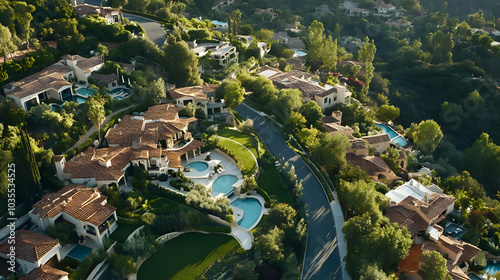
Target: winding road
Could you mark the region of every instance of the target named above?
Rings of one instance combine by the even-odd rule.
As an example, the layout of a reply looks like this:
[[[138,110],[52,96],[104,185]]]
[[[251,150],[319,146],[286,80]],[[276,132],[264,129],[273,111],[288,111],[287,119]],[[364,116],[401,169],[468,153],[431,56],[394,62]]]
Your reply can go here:
[[[303,180],[303,188],[304,200],[308,208],[309,220],[308,236],[304,262],[301,279],[306,280],[323,280],[348,279],[347,275],[344,279],[337,237],[337,231],[331,206],[321,184],[310,169],[300,157],[288,147],[274,126],[252,109],[243,103],[235,109],[244,118],[249,118],[254,120],[254,126],[262,140],[271,154],[279,159],[283,158],[295,167],[296,173],[298,180]]]

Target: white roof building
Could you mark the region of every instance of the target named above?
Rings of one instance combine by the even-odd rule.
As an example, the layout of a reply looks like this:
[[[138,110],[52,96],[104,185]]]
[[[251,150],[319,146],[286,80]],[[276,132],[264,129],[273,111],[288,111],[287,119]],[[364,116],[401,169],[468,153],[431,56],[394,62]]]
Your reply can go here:
[[[401,201],[410,196],[414,197],[416,199],[426,203],[430,200],[437,194],[443,194],[443,190],[434,184],[428,185],[430,186],[425,186],[413,179],[393,190],[389,191],[386,195],[390,200],[390,204],[399,204]]]

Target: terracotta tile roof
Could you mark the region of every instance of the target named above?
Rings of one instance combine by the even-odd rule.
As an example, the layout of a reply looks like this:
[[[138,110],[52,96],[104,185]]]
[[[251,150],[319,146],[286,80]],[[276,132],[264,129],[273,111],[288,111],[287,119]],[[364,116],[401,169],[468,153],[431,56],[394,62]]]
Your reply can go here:
[[[441,235],[439,239],[440,244],[444,247],[450,250],[455,253],[458,253],[463,250],[462,244],[455,239],[454,238],[443,235]]]
[[[404,273],[417,273],[419,269],[420,265],[420,257],[422,253],[422,245],[420,244],[413,244],[408,254],[404,259],[399,262],[398,267],[398,271]]]
[[[51,250],[56,246],[59,245],[58,241],[55,239],[43,234],[30,231],[23,229],[19,229],[21,230],[16,231],[15,239],[16,255],[17,258],[33,263],[39,260],[44,256]],[[0,244],[0,252],[7,255],[10,251],[11,244],[8,244],[7,240]]]
[[[107,7],[102,7],[85,4],[79,4],[74,7],[75,13],[80,16],[91,15],[95,14],[104,17],[108,14],[112,13],[113,12],[120,12],[121,14],[121,11]]]
[[[443,195],[440,195],[429,203],[427,207],[422,207],[421,209],[423,214],[429,219],[435,219],[451,205],[456,201],[456,198],[447,195],[441,194]]]
[[[41,218],[46,216],[53,218],[63,211],[67,214],[80,221],[86,221],[98,226],[102,224],[106,219],[116,211],[115,207],[107,203],[107,196],[103,195],[100,191],[81,185],[69,185],[54,193],[50,193],[43,196],[42,199],[33,205],[33,214],[37,215]]]
[[[325,116],[321,118],[321,122],[326,124],[331,123],[335,123],[340,125],[341,124],[341,120],[333,116]]]
[[[323,123],[323,126],[327,132],[341,132],[345,134],[352,139],[353,138],[352,134],[354,131],[353,129],[348,126],[343,126],[339,124],[335,123]]]
[[[99,81],[105,85],[117,80],[118,79],[118,75],[116,73],[106,74],[92,73],[91,77]]]
[[[312,78],[313,76],[312,74],[305,72],[297,70],[293,70],[288,72],[283,72],[277,75],[270,77],[269,79],[273,81],[280,81],[291,78],[295,78],[299,80],[308,80]],[[272,70],[275,70],[273,67]]]
[[[392,223],[396,223],[401,226],[403,226],[407,228],[409,232],[412,237],[416,237],[418,233],[426,230],[429,224],[417,211],[405,208],[404,206],[398,206],[390,207],[386,208],[386,215]]]
[[[469,243],[458,240],[461,242],[462,242],[463,251],[458,263],[459,264],[463,262],[468,262],[478,254],[481,250],[481,249]]]
[[[58,162],[64,159],[64,155],[57,155],[53,156],[53,162]]]
[[[27,274],[19,278],[19,280],[59,280],[64,276],[66,276],[70,274],[68,272],[53,268],[53,267],[45,265],[40,266],[40,267],[33,270]]]
[[[313,84],[308,81],[293,76],[283,79],[279,79],[275,76],[271,78],[274,85],[279,89],[297,89],[301,92],[303,96],[311,98],[315,95],[321,95],[326,90],[318,85]]]
[[[169,160],[169,167],[176,168],[182,168],[181,159],[180,157],[184,154],[180,152],[168,151],[162,151],[162,155],[166,156]]]
[[[352,139],[350,141],[352,150],[353,149],[366,149],[367,147],[367,145],[365,141],[361,139],[357,138],[354,138],[353,139],[352,134],[351,137]]]
[[[96,56],[93,56],[87,59],[88,58],[79,57],[78,55],[77,62],[77,67],[79,67],[85,73],[89,73],[91,72],[91,68],[93,68],[99,65],[99,64],[103,64],[104,62],[102,59]]]
[[[414,207],[427,206],[427,204],[425,202],[421,201],[416,198],[412,196],[407,196],[406,198],[401,201],[400,202],[398,205],[405,206],[412,206]]]
[[[42,92],[51,88],[59,91],[64,86],[72,85],[73,84],[65,80],[63,76],[74,71],[71,68],[60,64],[54,64],[47,67],[43,70],[16,82],[13,82],[3,87],[9,89],[15,87],[15,89],[5,94],[8,95],[13,95],[21,99],[36,93]]]
[[[469,278],[462,270],[459,266],[453,264],[453,261],[449,260],[447,260],[447,269],[450,276],[455,280],[470,280],[470,276]]]
[[[359,166],[363,170],[371,177],[377,177],[380,173],[385,175],[388,179],[394,179],[398,177],[394,173],[388,166],[380,157],[372,156],[361,156],[350,153],[347,153],[346,156],[347,163]]]
[[[374,144],[384,143],[385,142],[390,142],[390,138],[388,134],[384,133],[385,134],[379,134],[377,135],[365,136],[361,138],[365,140],[371,145]]]
[[[220,86],[216,84],[205,84],[201,86],[196,86],[179,88],[170,90],[169,93],[172,99],[178,99],[184,97],[191,97],[195,99],[207,100],[209,99],[207,95],[208,93],[212,93]]]
[[[150,120],[158,119],[162,119],[166,121],[173,121],[179,119],[178,114],[178,112],[182,110],[182,108],[178,108],[176,107],[172,104],[162,104],[160,105],[156,105],[151,107],[146,111],[144,115],[143,115],[145,119],[152,119]]]

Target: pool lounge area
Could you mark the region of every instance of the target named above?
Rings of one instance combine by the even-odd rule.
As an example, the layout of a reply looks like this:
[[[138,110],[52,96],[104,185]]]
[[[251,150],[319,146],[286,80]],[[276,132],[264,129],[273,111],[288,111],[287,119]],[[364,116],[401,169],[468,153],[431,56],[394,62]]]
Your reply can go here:
[[[389,136],[392,142],[402,147],[406,146],[408,143],[406,139],[398,133],[392,128],[388,125],[384,123],[375,123],[376,126],[381,128],[382,129],[382,133],[387,133]]]

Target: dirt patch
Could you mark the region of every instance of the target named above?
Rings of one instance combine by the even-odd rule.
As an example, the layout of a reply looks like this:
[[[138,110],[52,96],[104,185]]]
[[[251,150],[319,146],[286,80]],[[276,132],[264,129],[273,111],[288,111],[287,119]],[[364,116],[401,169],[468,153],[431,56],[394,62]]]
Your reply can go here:
[[[17,60],[26,57],[26,54],[31,52],[35,52],[36,50],[35,48],[31,47],[32,48],[22,50],[18,50],[11,55],[10,57],[10,54],[7,58],[7,60]],[[42,42],[42,46],[45,47],[49,47],[56,48],[57,46],[57,42],[55,41],[45,41],[47,42]],[[4,61],[4,56],[0,57],[0,65],[3,65]]]

